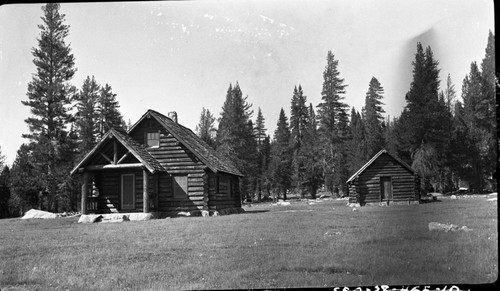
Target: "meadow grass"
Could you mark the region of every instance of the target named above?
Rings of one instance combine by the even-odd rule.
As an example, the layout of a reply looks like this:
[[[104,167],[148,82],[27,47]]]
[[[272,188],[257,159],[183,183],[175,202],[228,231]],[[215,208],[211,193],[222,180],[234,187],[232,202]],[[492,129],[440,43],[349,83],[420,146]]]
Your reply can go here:
[[[231,289],[297,287],[400,285],[483,283],[496,281],[498,272],[498,241],[497,204],[482,198],[457,200],[444,199],[440,202],[416,205],[372,206],[359,208],[355,211],[345,205],[346,201],[323,201],[312,206],[300,201],[287,206],[276,206],[261,204],[246,208],[246,214],[211,217],[188,217],[137,222],[82,224],[77,223],[78,218],[61,218],[53,220],[30,220],[12,219],[0,220],[0,289],[17,288],[32,290],[167,290],[194,289]],[[472,232],[430,232],[427,224],[434,221],[472,228]]]

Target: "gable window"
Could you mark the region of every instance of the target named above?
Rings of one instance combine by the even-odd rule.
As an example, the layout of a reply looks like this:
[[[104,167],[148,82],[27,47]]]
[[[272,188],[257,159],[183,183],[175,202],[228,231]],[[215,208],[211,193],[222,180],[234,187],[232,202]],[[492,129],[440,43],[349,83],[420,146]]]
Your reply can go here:
[[[159,147],[159,142],[160,136],[159,132],[148,132],[146,135],[146,145],[149,147]]]
[[[188,177],[186,176],[173,176],[173,192],[174,198],[183,198],[187,196],[188,190]]]

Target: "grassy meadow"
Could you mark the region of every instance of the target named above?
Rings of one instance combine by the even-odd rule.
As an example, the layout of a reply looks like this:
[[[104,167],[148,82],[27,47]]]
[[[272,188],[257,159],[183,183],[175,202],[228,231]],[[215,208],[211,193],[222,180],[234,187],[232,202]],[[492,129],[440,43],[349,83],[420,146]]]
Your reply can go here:
[[[12,219],[0,220],[0,290],[168,290],[191,289],[230,289],[296,287],[403,285],[484,283],[496,281],[498,272],[498,252],[497,203],[480,198],[454,200],[444,198],[439,202],[416,205],[370,206],[353,209],[346,206],[346,201],[328,200],[312,204],[297,201],[288,206],[274,206],[268,203],[245,207],[245,214],[210,217],[185,217],[138,222],[77,224],[78,218],[61,218],[53,220],[30,220]],[[451,223],[473,229],[469,232],[432,232],[428,230],[428,222]]]

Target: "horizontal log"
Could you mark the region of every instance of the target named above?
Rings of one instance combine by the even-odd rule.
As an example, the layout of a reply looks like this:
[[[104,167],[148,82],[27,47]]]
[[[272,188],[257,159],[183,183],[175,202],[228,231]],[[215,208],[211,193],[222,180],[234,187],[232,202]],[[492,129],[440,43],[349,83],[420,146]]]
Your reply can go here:
[[[114,165],[110,164],[106,165],[90,165],[84,168],[87,170],[91,170],[89,171],[96,170],[115,169],[122,169],[135,168],[139,168],[143,166],[141,163],[135,163],[131,164],[122,164]]]
[[[190,174],[201,173],[205,171],[202,169],[168,169],[168,172],[172,174]]]
[[[204,187],[196,186],[191,187],[189,184],[188,188],[188,192],[191,193],[199,192],[203,193],[204,191]]]

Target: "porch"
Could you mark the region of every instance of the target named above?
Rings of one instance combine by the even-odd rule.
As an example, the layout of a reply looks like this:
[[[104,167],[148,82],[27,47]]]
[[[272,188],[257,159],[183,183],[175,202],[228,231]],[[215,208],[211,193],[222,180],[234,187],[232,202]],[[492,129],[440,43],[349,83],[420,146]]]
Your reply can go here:
[[[125,213],[138,213],[136,212],[148,213],[158,211],[158,173],[150,174],[145,168],[137,167],[132,167],[128,168],[122,168],[93,171],[84,170],[82,174],[82,182],[80,208],[82,214],[102,214]]]

